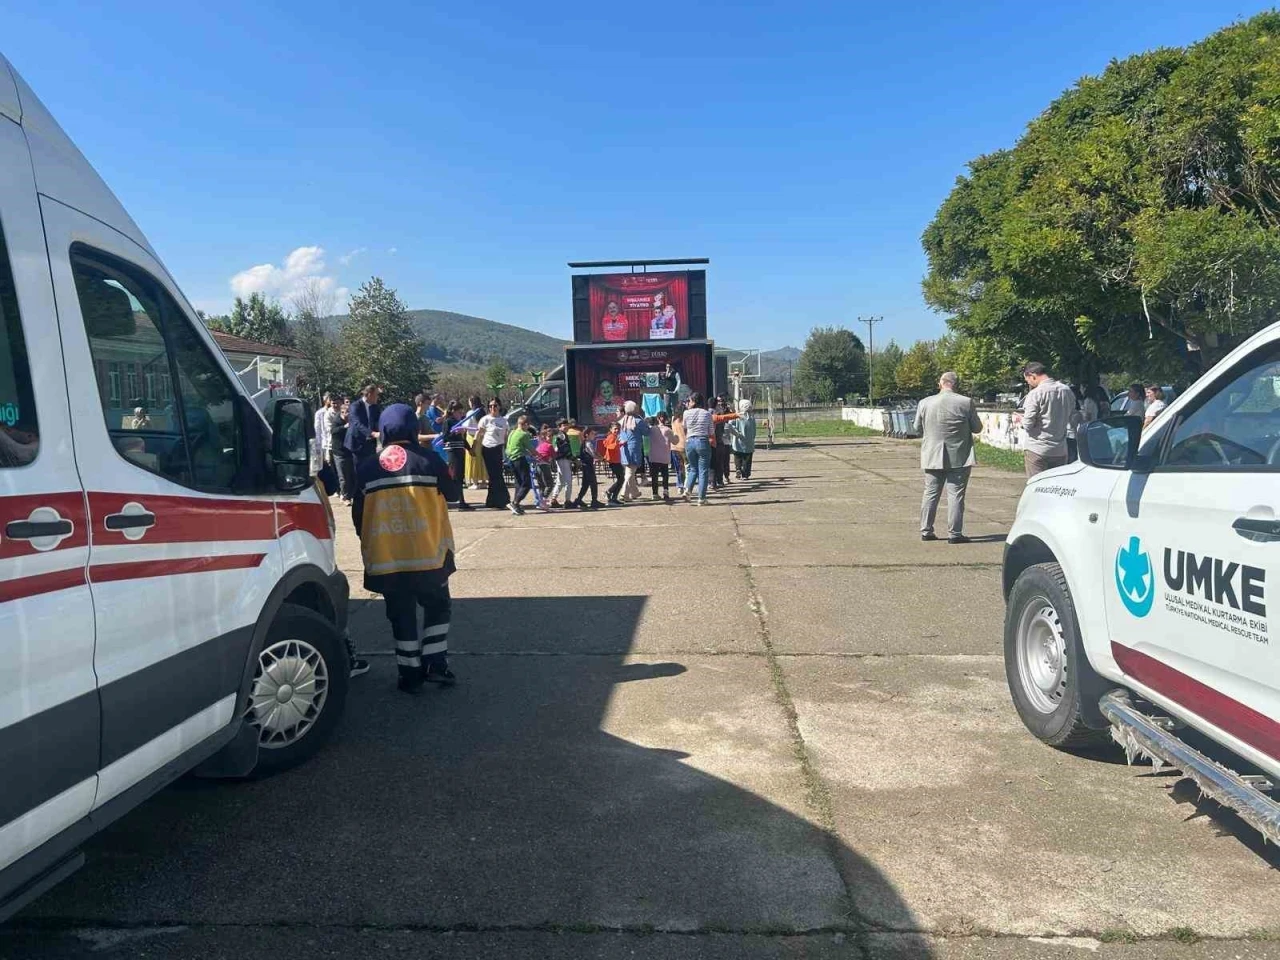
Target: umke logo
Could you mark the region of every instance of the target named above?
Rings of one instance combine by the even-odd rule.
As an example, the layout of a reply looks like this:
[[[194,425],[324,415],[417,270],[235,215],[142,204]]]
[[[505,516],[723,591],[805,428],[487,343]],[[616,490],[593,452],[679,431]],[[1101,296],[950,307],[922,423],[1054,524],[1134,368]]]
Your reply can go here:
[[[1121,546],[1115,559],[1115,575],[1117,588],[1124,606],[1135,617],[1144,617],[1151,611],[1155,596],[1154,572],[1149,554],[1143,550],[1140,539],[1131,535],[1127,547]]]

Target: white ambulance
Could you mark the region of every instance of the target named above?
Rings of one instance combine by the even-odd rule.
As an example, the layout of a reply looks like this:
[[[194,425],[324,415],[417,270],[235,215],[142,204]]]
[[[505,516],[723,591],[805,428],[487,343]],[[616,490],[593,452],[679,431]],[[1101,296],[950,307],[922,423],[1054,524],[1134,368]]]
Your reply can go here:
[[[1277,843],[1280,836],[1280,600],[1280,323],[1242,343],[1159,415],[1145,431],[1138,417],[1090,423],[1079,439],[1081,462],[1043,473],[1027,483],[1006,547],[1004,566],[1006,674],[1016,707],[1029,730],[1053,746],[1084,746],[1107,730],[1129,752],[1175,766]]]
[[[344,707],[349,667],[345,636],[348,584],[334,563],[332,514],[311,483],[308,459],[310,418],[301,400],[277,401],[271,429],[133,221],[22,79],[0,57],[0,920],[80,865],[82,841],[181,774],[200,766],[212,774],[241,775],[287,767],[315,751],[327,738]]]

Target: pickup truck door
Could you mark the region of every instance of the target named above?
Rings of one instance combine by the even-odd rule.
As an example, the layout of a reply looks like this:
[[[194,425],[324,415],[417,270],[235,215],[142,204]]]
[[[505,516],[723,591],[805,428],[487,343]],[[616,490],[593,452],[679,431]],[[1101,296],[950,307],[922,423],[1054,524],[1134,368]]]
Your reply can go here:
[[[1115,567],[1105,594],[1113,654],[1120,668],[1138,684],[1206,720],[1234,740],[1274,760],[1280,759],[1280,595],[1280,438],[1280,341],[1272,340],[1222,372],[1161,428],[1153,468],[1117,485],[1108,518],[1104,562]]]

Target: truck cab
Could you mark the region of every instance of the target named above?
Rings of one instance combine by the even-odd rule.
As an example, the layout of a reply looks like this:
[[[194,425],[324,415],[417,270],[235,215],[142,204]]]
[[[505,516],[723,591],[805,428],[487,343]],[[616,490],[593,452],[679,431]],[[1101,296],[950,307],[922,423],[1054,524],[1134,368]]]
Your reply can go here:
[[[0,57],[0,771],[0,920],[79,866],[83,841],[186,771],[238,776],[281,769],[308,757],[325,742],[343,710],[349,669],[345,642],[348,584],[335,564],[333,515],[309,476],[311,416],[301,400],[278,400],[269,425],[137,226],[23,80]]]
[[[1088,743],[1107,730],[1133,754],[1146,754],[1181,768],[1274,841],[1280,838],[1280,807],[1266,795],[1280,780],[1280,600],[1273,596],[1280,574],[1280,326],[1276,323],[1238,347],[1164,410],[1144,431],[1140,418],[1116,418],[1087,425],[1079,439],[1081,461],[1030,479],[1007,542],[1004,565],[1006,671],[1014,703],[1029,729],[1051,745],[1070,747]],[[1231,764],[1214,763],[1176,734],[1190,727],[1234,758]]]
[[[512,407],[506,416],[513,424],[520,415],[527,414],[532,425],[536,428],[544,424],[549,424],[554,427],[559,420],[568,416],[568,392],[565,377],[565,365],[561,364],[549,372],[525,401]]]

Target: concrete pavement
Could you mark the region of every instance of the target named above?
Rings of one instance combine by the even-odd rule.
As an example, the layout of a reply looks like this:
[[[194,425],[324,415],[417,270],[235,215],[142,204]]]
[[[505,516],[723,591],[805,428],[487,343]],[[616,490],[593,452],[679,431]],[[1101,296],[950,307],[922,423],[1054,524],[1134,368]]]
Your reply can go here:
[[[287,953],[314,957],[1027,957],[1084,955],[1207,958],[1280,956],[1280,860],[1235,819],[1172,778],[1129,766],[1113,751],[1085,759],[1048,750],[1023,730],[1010,704],[1001,659],[1000,536],[1011,519],[1022,478],[979,468],[970,491],[969,534],[991,538],[965,547],[918,541],[919,472],[915,445],[877,439],[803,442],[756,455],[757,477],[702,507],[645,503],[597,513],[454,514],[460,545],[452,655],[461,686],[413,700],[395,692],[391,643],[379,602],[359,589],[358,551],[348,528],[340,534],[340,560],[353,578],[352,631],[375,669],[354,683],[345,720],[333,743],[311,763],[274,779],[243,784],[180,782],[90,843],[87,867],[0,932],[0,957],[253,957]]]

